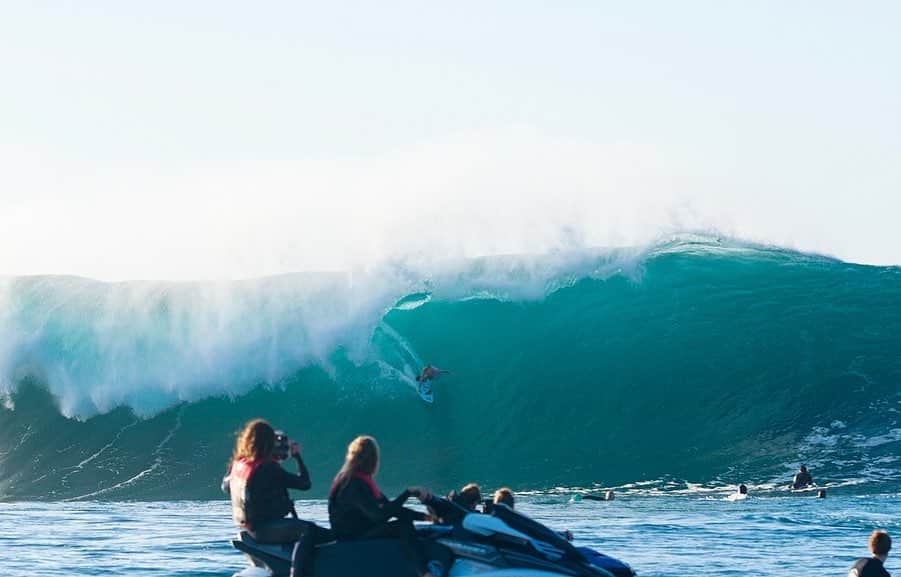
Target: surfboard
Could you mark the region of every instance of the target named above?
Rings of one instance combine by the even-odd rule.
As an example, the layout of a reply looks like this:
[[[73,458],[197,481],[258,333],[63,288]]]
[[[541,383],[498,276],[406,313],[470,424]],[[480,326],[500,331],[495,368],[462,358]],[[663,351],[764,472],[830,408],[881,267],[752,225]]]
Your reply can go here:
[[[801,488],[795,489],[790,486],[788,488],[788,493],[799,495],[804,495],[815,494],[823,488],[812,484]]]
[[[429,404],[433,403],[434,398],[433,397],[432,384],[429,382],[425,382],[419,389],[419,395],[422,399],[424,401]]]

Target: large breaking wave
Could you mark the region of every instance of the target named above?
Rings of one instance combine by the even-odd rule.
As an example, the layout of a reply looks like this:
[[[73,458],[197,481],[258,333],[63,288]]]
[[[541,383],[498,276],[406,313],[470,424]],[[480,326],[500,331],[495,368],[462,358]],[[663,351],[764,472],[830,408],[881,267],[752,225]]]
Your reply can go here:
[[[376,434],[383,446],[382,482],[391,489],[414,481],[445,489],[469,480],[539,490],[562,486],[618,485],[662,479],[659,488],[674,481],[776,483],[803,460],[826,482],[853,491],[897,490],[900,482],[901,268],[852,265],[832,259],[711,237],[680,238],[639,250],[575,251],[535,257],[493,258],[428,266],[407,263],[347,274],[301,274],[223,283],[98,282],[74,277],[5,278],[0,288],[0,498],[190,498],[214,496],[237,429],[249,418],[262,415],[302,441],[314,476],[314,495],[322,495],[353,434]],[[436,404],[427,406],[414,394],[412,377],[424,359],[455,372],[436,384]]]

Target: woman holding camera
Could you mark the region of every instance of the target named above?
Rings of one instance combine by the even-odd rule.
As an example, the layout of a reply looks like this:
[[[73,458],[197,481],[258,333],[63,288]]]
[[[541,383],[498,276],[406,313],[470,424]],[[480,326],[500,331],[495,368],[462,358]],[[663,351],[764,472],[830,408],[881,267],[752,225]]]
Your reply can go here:
[[[263,419],[256,419],[249,422],[238,436],[229,472],[223,481],[223,488],[231,497],[233,518],[237,526],[247,529],[253,538],[262,543],[284,543],[300,541],[301,561],[306,561],[312,553],[314,544],[331,540],[330,532],[310,522],[298,519],[293,502],[288,495],[288,489],[307,490],[311,487],[310,475],[300,455],[300,444],[294,441],[289,444],[288,451],[297,463],[297,475],[284,470],[276,458],[276,434],[271,425]]]
[[[331,527],[338,540],[348,540],[378,538],[396,538],[400,540],[408,555],[413,561],[418,574],[422,577],[432,577],[426,566],[425,556],[415,534],[413,520],[427,520],[426,514],[403,507],[409,496],[416,496],[423,504],[433,497],[427,489],[420,487],[410,487],[394,500],[388,500],[380,491],[373,479],[378,468],[379,450],[376,440],[368,436],[359,436],[349,444],[344,464],[334,480],[329,493],[328,508]]]

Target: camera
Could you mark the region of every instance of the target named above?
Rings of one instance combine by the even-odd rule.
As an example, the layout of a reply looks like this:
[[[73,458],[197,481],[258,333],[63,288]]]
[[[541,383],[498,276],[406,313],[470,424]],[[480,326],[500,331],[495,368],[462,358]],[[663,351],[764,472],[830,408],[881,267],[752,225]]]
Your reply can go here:
[[[289,456],[290,446],[288,437],[284,431],[277,430],[275,433],[275,444],[273,452],[274,458],[278,460],[286,460]]]

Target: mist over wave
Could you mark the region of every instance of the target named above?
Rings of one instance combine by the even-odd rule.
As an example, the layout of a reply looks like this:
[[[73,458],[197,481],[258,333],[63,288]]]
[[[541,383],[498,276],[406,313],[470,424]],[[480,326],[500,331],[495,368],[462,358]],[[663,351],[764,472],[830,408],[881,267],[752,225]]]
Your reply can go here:
[[[289,275],[226,283],[99,282],[73,277],[26,277],[5,279],[0,300],[0,372],[5,405],[0,411],[0,498],[171,498],[212,496],[230,450],[234,431],[249,418],[262,415],[303,441],[319,495],[338,466],[347,440],[361,432],[376,434],[384,446],[383,484],[395,488],[416,480],[444,489],[471,480],[542,490],[560,486],[626,485],[658,479],[652,490],[676,490],[687,482],[777,485],[802,461],[815,468],[818,482],[855,491],[897,490],[900,481],[901,268],[851,265],[837,260],[726,239],[684,236],[639,249],[565,251],[548,255],[499,257],[432,264],[395,263],[367,272]],[[436,404],[424,405],[415,394],[413,377],[424,360],[455,371],[436,384]]]
[[[144,281],[109,283],[77,277],[40,276],[9,278],[0,284],[0,391],[8,397],[22,379],[30,376],[45,384],[58,400],[63,415],[84,418],[125,405],[144,417],[177,403],[225,393],[234,396],[261,384],[274,385],[303,367],[317,366],[334,376],[339,358],[357,366],[379,360],[373,337],[388,310],[416,308],[426,300],[457,301],[479,298],[521,302],[538,300],[583,278],[605,278],[614,274],[636,275],[647,249],[584,250],[537,256],[513,256],[429,263],[393,262],[369,271],[338,273],[297,273],[235,282],[164,282]]]

